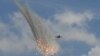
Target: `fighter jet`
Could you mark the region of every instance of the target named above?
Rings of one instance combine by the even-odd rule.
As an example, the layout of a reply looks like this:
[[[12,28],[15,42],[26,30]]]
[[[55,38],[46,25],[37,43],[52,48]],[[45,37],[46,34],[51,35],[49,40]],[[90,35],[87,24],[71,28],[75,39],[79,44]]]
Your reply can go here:
[[[55,37],[57,38],[61,38],[61,36],[59,35],[57,36]]]

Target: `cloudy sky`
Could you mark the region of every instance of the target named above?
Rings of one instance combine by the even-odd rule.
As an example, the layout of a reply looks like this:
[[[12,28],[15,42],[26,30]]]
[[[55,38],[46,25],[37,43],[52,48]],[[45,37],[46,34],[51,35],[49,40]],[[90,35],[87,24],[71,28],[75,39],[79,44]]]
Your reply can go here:
[[[61,39],[57,39],[55,40],[59,43],[60,49],[60,51],[55,55],[58,56],[100,56],[100,24],[100,10],[100,1],[98,0],[28,0],[26,3],[26,0],[20,0],[21,4],[23,4],[27,3],[32,11],[36,12],[36,13],[41,19],[45,20],[45,23],[48,24],[49,28],[55,36],[60,34],[62,37]],[[32,34],[28,25],[26,21],[23,17],[22,15],[17,9],[15,5],[12,1],[13,0],[0,0],[0,56],[39,56],[39,53],[36,52],[34,42],[32,38]]]

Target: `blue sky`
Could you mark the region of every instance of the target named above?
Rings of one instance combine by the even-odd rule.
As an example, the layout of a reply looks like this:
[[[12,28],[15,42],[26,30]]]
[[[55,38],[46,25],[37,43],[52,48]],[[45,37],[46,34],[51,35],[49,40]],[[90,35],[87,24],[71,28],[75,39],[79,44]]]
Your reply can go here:
[[[56,56],[100,56],[100,24],[99,26],[100,22],[100,6],[99,8],[100,1],[98,0],[28,0],[28,4],[31,9],[31,10],[35,11],[41,19],[45,19],[45,23],[46,23],[51,27],[49,27],[51,31],[56,35],[54,36],[61,34],[63,38],[55,40],[58,42],[58,43],[61,49],[60,50],[57,54]],[[34,41],[32,39],[32,34],[29,27],[27,23],[23,17],[18,11],[14,3],[10,0],[0,0],[0,56],[39,56],[39,52],[38,54],[35,54],[34,45]],[[26,2],[23,0],[19,1],[23,4]]]

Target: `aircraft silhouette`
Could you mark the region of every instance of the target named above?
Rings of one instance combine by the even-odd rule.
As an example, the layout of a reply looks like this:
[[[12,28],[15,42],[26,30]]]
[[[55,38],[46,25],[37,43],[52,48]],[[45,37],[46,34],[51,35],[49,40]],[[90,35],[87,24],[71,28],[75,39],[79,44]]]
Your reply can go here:
[[[61,38],[61,36],[59,35],[57,36],[55,37],[57,38]]]

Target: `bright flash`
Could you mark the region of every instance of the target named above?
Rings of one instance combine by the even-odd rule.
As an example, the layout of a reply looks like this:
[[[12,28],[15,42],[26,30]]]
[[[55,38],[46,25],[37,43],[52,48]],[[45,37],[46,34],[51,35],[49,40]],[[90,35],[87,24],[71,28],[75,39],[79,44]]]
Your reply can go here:
[[[37,41],[38,44],[37,45],[40,50],[45,56],[52,55],[58,50],[55,49],[58,49],[54,46],[49,44],[42,39],[40,37]]]

